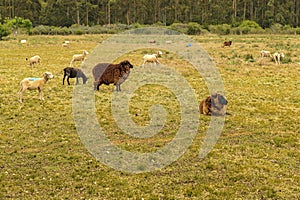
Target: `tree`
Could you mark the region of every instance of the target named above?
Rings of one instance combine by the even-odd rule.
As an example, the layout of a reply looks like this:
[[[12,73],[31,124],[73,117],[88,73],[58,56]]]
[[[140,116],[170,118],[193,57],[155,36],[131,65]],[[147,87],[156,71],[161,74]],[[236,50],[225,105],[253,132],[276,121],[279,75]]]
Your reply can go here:
[[[12,29],[14,34],[18,34],[19,28],[25,28],[27,32],[28,33],[29,33],[31,28],[32,28],[32,22],[28,19],[24,19],[20,17],[15,17],[15,18],[10,20],[6,20],[5,24]]]

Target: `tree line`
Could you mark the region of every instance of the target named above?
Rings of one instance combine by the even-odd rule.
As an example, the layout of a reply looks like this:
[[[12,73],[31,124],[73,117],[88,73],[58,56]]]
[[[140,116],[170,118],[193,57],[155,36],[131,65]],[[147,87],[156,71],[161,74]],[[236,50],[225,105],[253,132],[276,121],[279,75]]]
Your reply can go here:
[[[293,27],[300,27],[300,0],[0,0],[0,19],[3,24],[5,19],[12,19],[16,17],[20,17],[30,20],[34,26],[42,25],[62,27],[69,27],[74,24],[89,26],[113,24],[124,24],[128,25],[135,24],[155,24],[170,25],[176,23],[184,23],[195,22],[205,26],[221,24],[239,25],[242,21],[249,20],[254,21],[259,24],[262,28],[268,28],[275,24],[287,25]]]

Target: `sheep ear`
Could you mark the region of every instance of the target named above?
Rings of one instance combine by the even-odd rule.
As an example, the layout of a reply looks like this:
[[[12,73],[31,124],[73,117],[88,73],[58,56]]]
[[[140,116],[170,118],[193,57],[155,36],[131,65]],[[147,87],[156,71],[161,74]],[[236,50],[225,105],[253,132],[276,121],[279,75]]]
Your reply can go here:
[[[208,96],[205,101],[206,101],[206,103],[210,104],[211,102],[211,96]]]
[[[211,96],[208,96],[207,99],[207,101],[211,101]]]
[[[216,98],[218,96],[217,92],[216,94],[212,94],[211,97]]]

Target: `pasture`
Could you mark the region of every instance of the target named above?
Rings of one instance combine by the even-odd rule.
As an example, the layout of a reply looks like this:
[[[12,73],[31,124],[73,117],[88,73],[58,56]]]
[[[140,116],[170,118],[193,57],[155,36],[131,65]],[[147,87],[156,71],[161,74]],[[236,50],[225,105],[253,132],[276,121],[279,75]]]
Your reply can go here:
[[[73,55],[80,53],[84,50],[91,51],[110,35],[84,35],[80,36],[20,36],[0,42],[0,114],[0,199],[300,199],[300,133],[299,129],[300,97],[300,41],[297,35],[255,35],[223,36],[211,35],[197,36],[193,38],[209,53],[222,77],[228,102],[228,112],[221,136],[212,151],[201,160],[198,155],[210,121],[210,116],[199,116],[200,122],[196,136],[187,151],[177,160],[170,165],[160,170],[136,174],[114,170],[98,161],[88,152],[78,136],[74,122],[72,108],[72,95],[74,86],[62,85],[63,68],[68,67]],[[129,111],[133,121],[142,126],[149,123],[149,108],[154,104],[159,104],[165,107],[168,115],[163,129],[157,134],[146,139],[130,137],[118,128],[111,113],[111,97],[115,88],[111,86],[100,86],[100,91],[95,92],[95,103],[97,118],[108,138],[120,148],[135,152],[147,152],[156,151],[172,140],[179,127],[180,119],[180,105],[173,94],[165,87],[157,85],[146,85],[138,89],[129,101]],[[198,103],[209,94],[205,83],[189,64],[173,53],[162,49],[163,54],[159,61],[171,67],[185,78],[194,90]],[[45,101],[38,100],[38,91],[24,91],[22,105],[18,101],[19,82],[26,77],[41,77],[46,70],[52,72],[55,78],[46,83],[44,90]],[[128,59],[134,67],[127,81],[134,77],[135,70],[141,67],[143,54],[158,52],[154,44],[153,49],[141,49],[127,54],[116,60]],[[273,52],[281,50],[286,54],[282,65],[277,65],[267,57],[262,62],[259,57],[262,48]],[[26,59],[37,54],[41,57],[41,64],[31,67]],[[232,46],[223,48],[222,43],[230,37],[233,42]],[[64,40],[70,40],[69,48],[61,46]],[[20,39],[27,39],[27,44],[20,44]],[[87,81],[93,88],[93,77]],[[126,92],[126,81],[121,92]],[[73,84],[76,79],[70,79]]]

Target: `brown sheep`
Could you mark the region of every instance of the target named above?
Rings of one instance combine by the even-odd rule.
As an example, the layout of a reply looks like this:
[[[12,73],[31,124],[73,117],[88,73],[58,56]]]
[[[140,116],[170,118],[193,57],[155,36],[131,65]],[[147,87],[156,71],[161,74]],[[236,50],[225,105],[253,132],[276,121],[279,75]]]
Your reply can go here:
[[[224,42],[222,47],[226,47],[226,46],[230,47],[232,45],[232,41],[227,41],[229,42],[226,41]]]
[[[94,79],[94,90],[99,90],[99,87],[103,84],[107,85],[112,84],[116,85],[116,91],[121,91],[120,85],[128,78],[130,72],[130,68],[133,68],[133,66],[129,61],[125,60],[126,61],[123,61],[118,64],[104,63],[100,63],[95,66],[92,71]]]
[[[202,100],[199,106],[199,109],[201,114],[210,115],[225,115],[226,111],[226,106],[228,102],[225,98],[225,97],[217,93],[207,97],[206,99]]]

